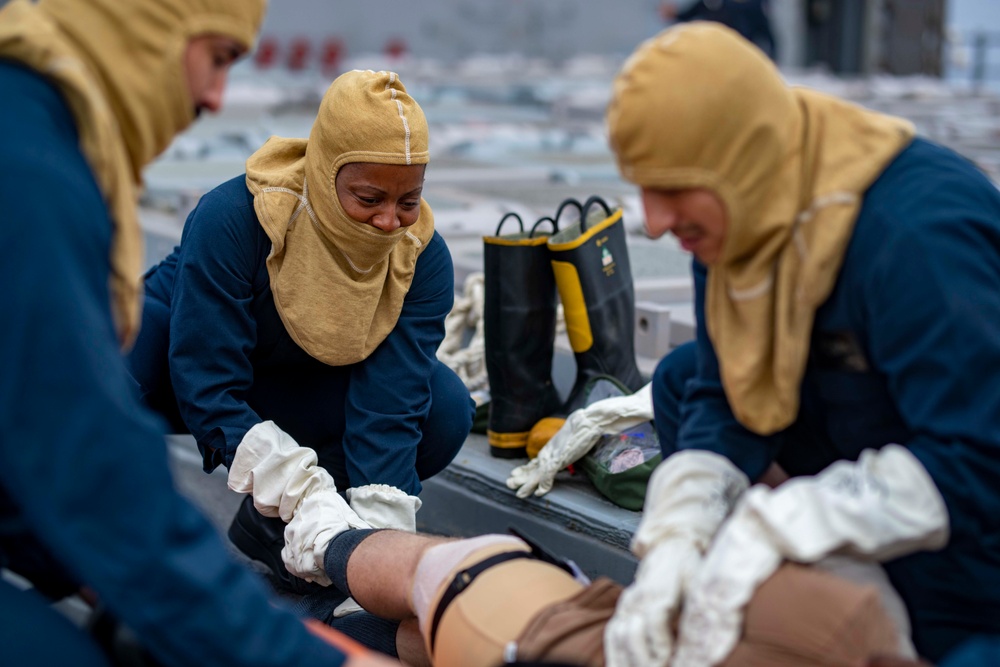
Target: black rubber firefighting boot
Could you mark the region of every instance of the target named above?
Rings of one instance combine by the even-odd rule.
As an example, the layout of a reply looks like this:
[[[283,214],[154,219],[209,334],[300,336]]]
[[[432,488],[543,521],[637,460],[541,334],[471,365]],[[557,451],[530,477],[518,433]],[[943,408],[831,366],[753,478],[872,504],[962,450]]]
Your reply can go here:
[[[621,208],[612,212],[606,202],[598,197],[592,197],[584,204],[579,222],[564,227],[548,239],[547,248],[564,311],[568,337],[577,363],[576,379],[569,396],[559,411],[564,416],[583,406],[585,384],[595,376],[611,376],[634,392],[645,384],[636,364],[634,345],[635,296]]]
[[[487,432],[491,455],[501,458],[524,457],[528,433],[537,421],[559,409],[560,401],[551,377],[556,321],[557,295],[547,244],[550,232],[538,230],[539,224],[525,232],[523,222],[517,214],[509,213],[501,219],[494,236],[484,237],[484,319],[485,357],[491,397]],[[504,223],[516,218],[520,231],[505,235],[500,234]]]

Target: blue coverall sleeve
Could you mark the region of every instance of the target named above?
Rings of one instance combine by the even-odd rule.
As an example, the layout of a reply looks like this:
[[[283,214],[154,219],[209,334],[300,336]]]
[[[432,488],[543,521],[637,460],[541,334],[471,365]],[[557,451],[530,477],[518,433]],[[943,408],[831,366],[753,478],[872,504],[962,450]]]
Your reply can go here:
[[[677,449],[695,449],[711,451],[727,457],[752,480],[758,479],[766,470],[775,457],[780,446],[780,434],[766,437],[752,433],[737,421],[731,410],[722,385],[717,357],[705,325],[705,291],[707,272],[704,266],[695,261],[692,268],[695,290],[695,302],[697,358],[697,373],[686,385],[680,411],[680,420]]]
[[[969,641],[947,655],[945,659],[941,661],[939,667],[982,667],[1000,664],[1000,638],[994,637],[980,637]]]
[[[414,277],[395,328],[368,358],[353,367],[346,405],[346,430],[343,442],[349,479],[352,487],[375,483],[390,484],[412,495],[418,494],[421,488],[416,469],[417,448],[422,438],[421,423],[427,416],[431,403],[430,376],[437,361],[436,352],[444,336],[444,320],[454,303],[454,276],[451,256],[442,238],[436,233],[418,259]]]
[[[203,456],[206,472],[222,463],[229,464],[239,443],[249,429],[263,420],[245,400],[253,382],[253,368],[250,355],[257,343],[257,332],[251,309],[257,250],[256,218],[242,183],[231,181],[205,195],[187,219],[180,248],[171,304],[169,359],[170,375],[181,416],[195,438]]]
[[[173,488],[164,443],[156,422],[139,403],[124,366],[111,319],[108,294],[110,223],[99,191],[77,146],[71,122],[52,122],[69,114],[52,91],[33,109],[38,97],[18,96],[19,116],[5,103],[0,110],[0,124],[13,134],[0,147],[0,222],[7,251],[0,265],[0,278],[7,287],[6,317],[0,333],[0,482],[35,535],[77,580],[93,588],[112,612],[135,631],[145,645],[166,665],[314,666],[343,664],[340,653],[308,634],[297,617],[271,605],[260,582],[231,559],[212,526]]]
[[[979,211],[970,206],[975,193],[965,192],[941,207],[949,213],[906,234],[885,237],[863,290],[866,295],[863,314],[869,321],[869,352],[874,367],[885,374],[889,391],[908,430],[914,434],[909,442],[898,443],[907,446],[927,469],[949,508],[952,539],[979,539],[983,531],[995,531],[997,522],[991,528],[980,524],[983,517],[1000,517],[1000,448],[997,444],[1000,392],[1000,207],[987,201]],[[893,212],[879,212],[889,220]]]

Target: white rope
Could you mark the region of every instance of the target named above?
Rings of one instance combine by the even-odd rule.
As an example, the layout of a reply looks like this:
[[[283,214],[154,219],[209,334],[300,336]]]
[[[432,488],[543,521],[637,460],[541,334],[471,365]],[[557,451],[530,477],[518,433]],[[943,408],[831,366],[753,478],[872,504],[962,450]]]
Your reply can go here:
[[[445,320],[445,336],[437,352],[437,358],[456,373],[477,400],[488,400],[488,379],[485,361],[485,343],[483,313],[484,295],[484,274],[480,272],[468,274],[463,289],[463,295],[456,297],[453,308]],[[565,333],[565,323],[561,303],[557,309],[557,333]],[[462,346],[472,330],[471,338],[466,346]]]
[[[445,319],[445,336],[437,352],[438,359],[455,372],[471,392],[486,389],[488,385],[485,361],[485,351],[483,313],[484,291],[484,273],[479,272],[470,274],[466,279],[462,296],[456,297],[454,307]],[[470,328],[473,332],[469,345],[462,347]]]

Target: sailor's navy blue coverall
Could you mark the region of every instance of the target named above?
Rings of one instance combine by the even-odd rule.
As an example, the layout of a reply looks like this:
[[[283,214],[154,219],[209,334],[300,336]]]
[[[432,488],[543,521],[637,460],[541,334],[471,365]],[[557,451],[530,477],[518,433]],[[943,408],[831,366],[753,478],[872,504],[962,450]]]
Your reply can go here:
[[[791,474],[814,474],[836,459],[856,459],[862,450],[896,443],[906,446],[926,468],[947,504],[951,538],[943,551],[916,553],[885,564],[887,572],[908,606],[917,651],[934,661],[974,634],[1000,634],[1000,193],[976,167],[951,151],[918,138],[889,165],[867,192],[834,289],[816,314],[798,421],[784,431],[766,438],[749,432],[734,419],[719,378],[718,361],[704,326],[705,267],[695,265],[697,340],[675,350],[659,364],[653,382],[655,420],[664,456],[681,449],[704,449],[727,456],[754,481],[776,460]]]
[[[456,374],[437,360],[436,351],[444,335],[444,320],[454,301],[454,275],[450,252],[437,232],[417,260],[415,272],[395,328],[367,359],[349,366],[331,367],[306,354],[287,333],[275,306],[265,262],[272,245],[254,212],[253,199],[241,175],[206,193],[187,220],[179,247],[145,276],[146,297],[142,330],[127,363],[147,402],[170,419],[175,429],[192,432],[202,453],[206,472],[230,464],[245,433],[260,421],[272,420],[299,443],[317,450],[320,464],[332,473],[339,489],[377,483],[392,485],[414,496],[421,490],[420,482],[442,470],[457,454],[471,428],[474,407],[468,391]],[[337,303],[315,305],[336,312]]]
[[[0,662],[6,665],[104,665],[108,662],[89,636],[51,608],[42,593],[60,597],[85,584],[95,591],[107,609],[136,632],[142,644],[165,665],[316,666],[343,664],[342,654],[308,633],[299,618],[272,605],[259,579],[231,559],[212,525],[173,488],[160,421],[141,405],[124,365],[111,315],[109,293],[111,221],[101,193],[79,146],[75,120],[58,91],[34,71],[0,60],[0,129],[0,228],[4,242],[0,280],[7,287],[0,338],[0,565],[31,578],[37,589],[24,591],[0,579]]]

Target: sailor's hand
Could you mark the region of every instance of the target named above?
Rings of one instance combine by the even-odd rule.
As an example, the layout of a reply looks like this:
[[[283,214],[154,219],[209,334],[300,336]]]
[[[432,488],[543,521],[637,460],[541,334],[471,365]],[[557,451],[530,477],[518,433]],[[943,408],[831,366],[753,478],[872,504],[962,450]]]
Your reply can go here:
[[[800,563],[813,563],[834,552],[884,561],[917,551],[939,549],[948,541],[949,524],[946,506],[931,478],[917,458],[903,446],[890,444],[879,450],[865,450],[856,462],[838,461],[816,476],[795,478],[773,490],[759,485],[746,492],[718,534],[685,596],[675,667],[718,664],[735,646],[742,630],[743,610],[753,594],[785,558]]]
[[[288,572],[305,580],[329,587],[331,581],[324,568],[324,556],[331,540],[345,530],[370,528],[337,492],[334,485],[311,492],[300,502],[284,531],[285,545],[281,551],[282,559]]]
[[[662,666],[669,661],[674,646],[673,635],[684,591],[700,566],[701,558],[735,501],[748,485],[748,479],[726,458],[710,452],[687,450],[668,457],[654,472],[648,484],[642,519],[631,544],[634,553],[641,558],[635,581],[622,595],[605,632],[605,653],[609,667],[625,667],[633,665]]]
[[[612,617],[605,630],[605,656],[608,667],[630,667],[636,665],[659,667],[667,665],[673,650],[673,635],[685,583],[694,573],[702,556],[691,540],[677,539],[661,543],[648,552],[641,562],[634,581],[622,594]]]
[[[746,504],[741,503],[720,529],[713,544],[704,558],[698,571],[689,582],[677,642],[677,652],[672,667],[702,667],[722,662],[733,649],[742,633],[745,608],[756,589],[779,567],[783,558],[754,517],[746,511]],[[743,499],[757,493],[770,491],[765,487],[759,486],[749,490]]]

